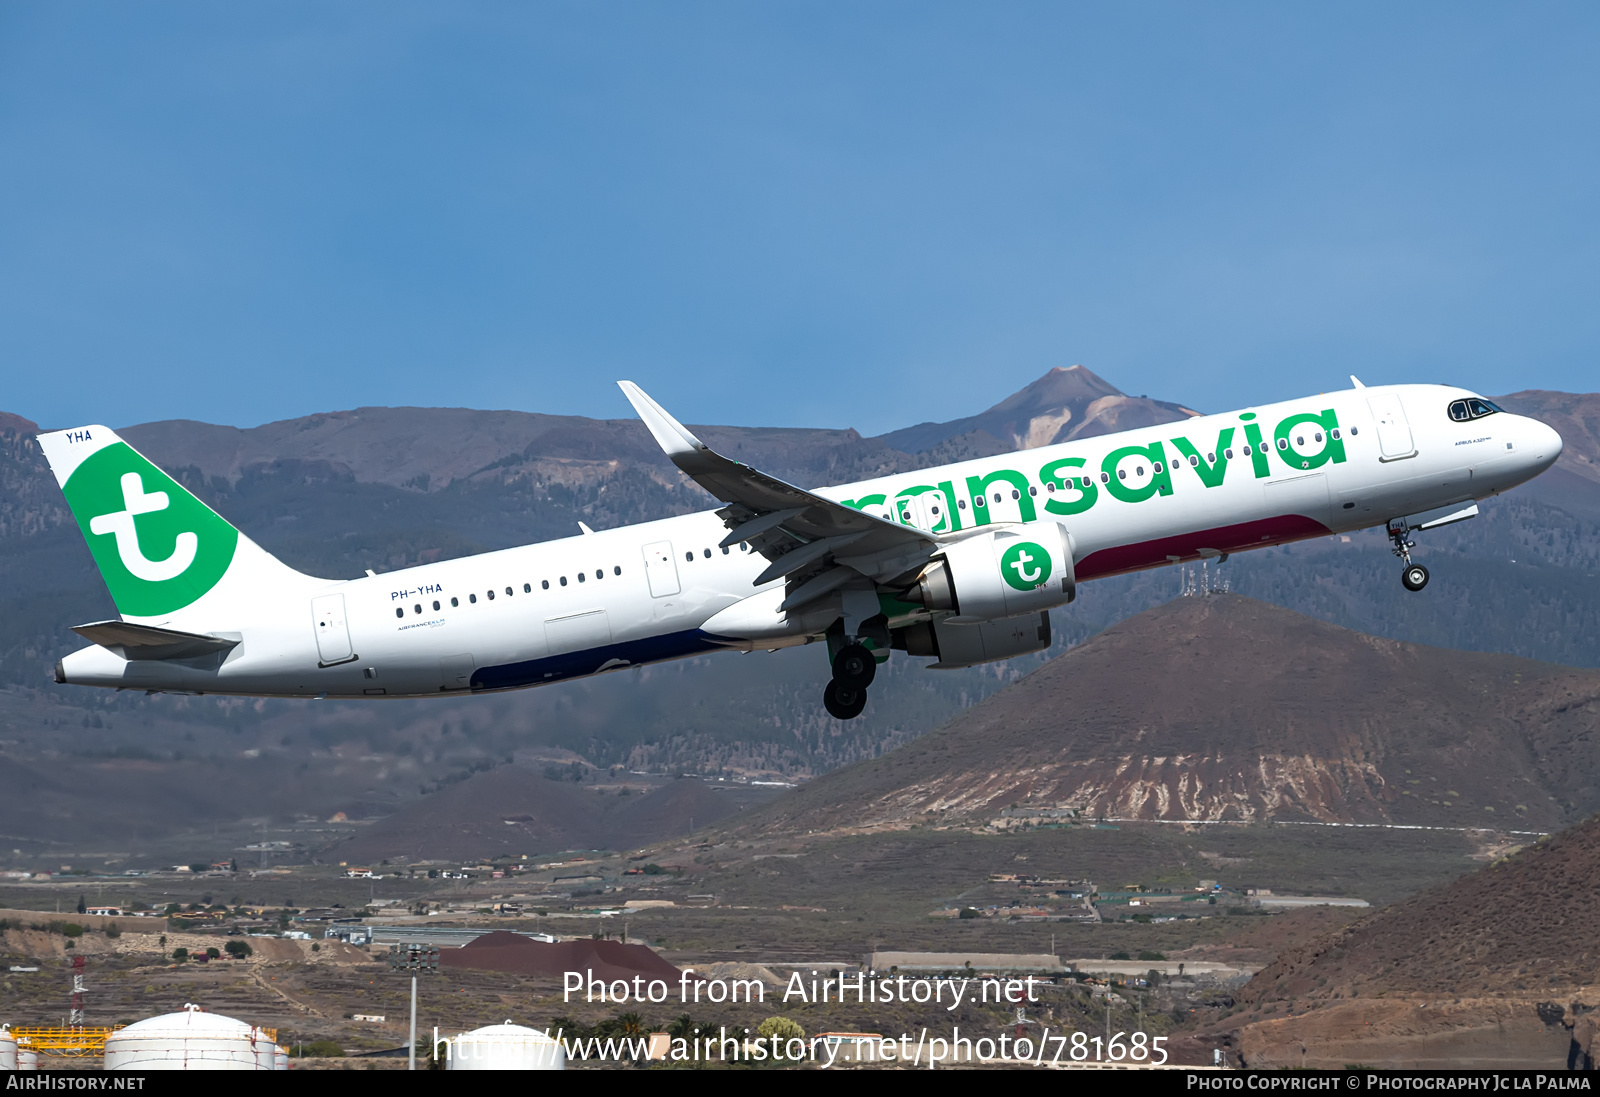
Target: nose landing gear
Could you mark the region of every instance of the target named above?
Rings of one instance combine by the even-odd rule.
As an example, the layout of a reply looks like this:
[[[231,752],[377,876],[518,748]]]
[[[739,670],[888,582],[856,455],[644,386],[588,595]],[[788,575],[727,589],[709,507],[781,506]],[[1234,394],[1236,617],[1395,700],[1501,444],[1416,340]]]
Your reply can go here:
[[[1421,591],[1428,583],[1430,576],[1428,569],[1424,566],[1413,562],[1409,551],[1416,546],[1416,542],[1409,536],[1413,529],[1402,520],[1390,522],[1386,530],[1393,546],[1392,551],[1403,561],[1402,584],[1408,590],[1414,592]]]

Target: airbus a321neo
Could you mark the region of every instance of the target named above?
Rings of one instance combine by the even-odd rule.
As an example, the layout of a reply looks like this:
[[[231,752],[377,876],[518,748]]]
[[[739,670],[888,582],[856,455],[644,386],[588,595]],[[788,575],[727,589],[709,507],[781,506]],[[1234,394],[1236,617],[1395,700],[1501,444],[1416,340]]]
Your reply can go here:
[[[829,714],[847,720],[862,712],[877,666],[895,650],[934,659],[934,668],[963,667],[1044,650],[1050,641],[1049,610],[1071,602],[1081,581],[1385,524],[1408,591],[1422,591],[1429,571],[1410,557],[1414,533],[1475,516],[1478,501],[1531,479],[1556,461],[1563,444],[1555,430],[1459,388],[1425,385],[1365,387],[1349,390],[816,490],[798,488],[712,451],[630,381],[620,387],[676,466],[724,504],[719,509],[348,580],[314,579],[283,565],[102,425],[41,434],[40,441],[121,617],[75,627],[90,644],[59,661],[58,683],[185,693],[291,697],[418,697],[530,687],[705,652],[765,650],[825,640],[831,674],[822,699]]]

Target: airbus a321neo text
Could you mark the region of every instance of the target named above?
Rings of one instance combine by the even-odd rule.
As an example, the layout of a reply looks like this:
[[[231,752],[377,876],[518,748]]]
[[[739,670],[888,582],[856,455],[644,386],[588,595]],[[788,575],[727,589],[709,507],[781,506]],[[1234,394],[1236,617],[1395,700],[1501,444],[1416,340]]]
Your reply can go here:
[[[348,580],[316,579],[281,564],[103,425],[40,434],[40,441],[121,617],[74,628],[91,644],[56,664],[58,683],[185,693],[295,697],[412,697],[516,689],[709,652],[772,649],[825,640],[831,673],[822,702],[840,720],[861,713],[878,665],[896,651],[934,659],[933,668],[963,667],[1044,650],[1050,642],[1049,610],[1071,602],[1081,581],[1385,524],[1409,591],[1425,588],[1429,571],[1410,557],[1414,533],[1473,517],[1479,501],[1533,478],[1556,461],[1563,443],[1554,429],[1457,388],[1421,385],[1349,390],[816,490],[798,488],[712,451],[630,381],[620,387],[676,466],[724,504],[719,509]]]

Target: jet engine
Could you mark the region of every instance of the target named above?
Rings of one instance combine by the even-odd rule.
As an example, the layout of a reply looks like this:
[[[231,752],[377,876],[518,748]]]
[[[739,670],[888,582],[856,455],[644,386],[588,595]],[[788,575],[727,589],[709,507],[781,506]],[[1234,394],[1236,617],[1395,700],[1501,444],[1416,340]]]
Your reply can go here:
[[[949,611],[951,624],[973,624],[1035,613],[1071,602],[1075,597],[1075,573],[1071,539],[1064,527],[1051,521],[988,531],[952,543],[924,569],[907,597],[921,602],[929,611]]]
[[[951,669],[1001,660],[1048,649],[1052,637],[1048,611],[976,624],[954,624],[946,620],[918,623],[893,633],[893,646],[905,649],[909,655],[934,656],[939,660],[927,669]]]

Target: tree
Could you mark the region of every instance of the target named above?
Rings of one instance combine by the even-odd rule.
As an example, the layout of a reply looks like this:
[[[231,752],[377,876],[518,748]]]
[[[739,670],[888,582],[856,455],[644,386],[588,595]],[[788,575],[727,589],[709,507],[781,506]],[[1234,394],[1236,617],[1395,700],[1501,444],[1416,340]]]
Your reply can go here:
[[[251,955],[253,951],[250,945],[244,941],[235,939],[227,941],[224,947],[226,952],[233,958],[241,961]]]
[[[189,953],[186,947],[180,946],[173,951],[172,956],[175,961],[182,963],[187,961]]]
[[[776,1054],[787,1057],[786,1049],[791,1040],[805,1040],[805,1031],[796,1021],[784,1016],[771,1016],[762,1021],[756,1031],[757,1040],[777,1048]]]

